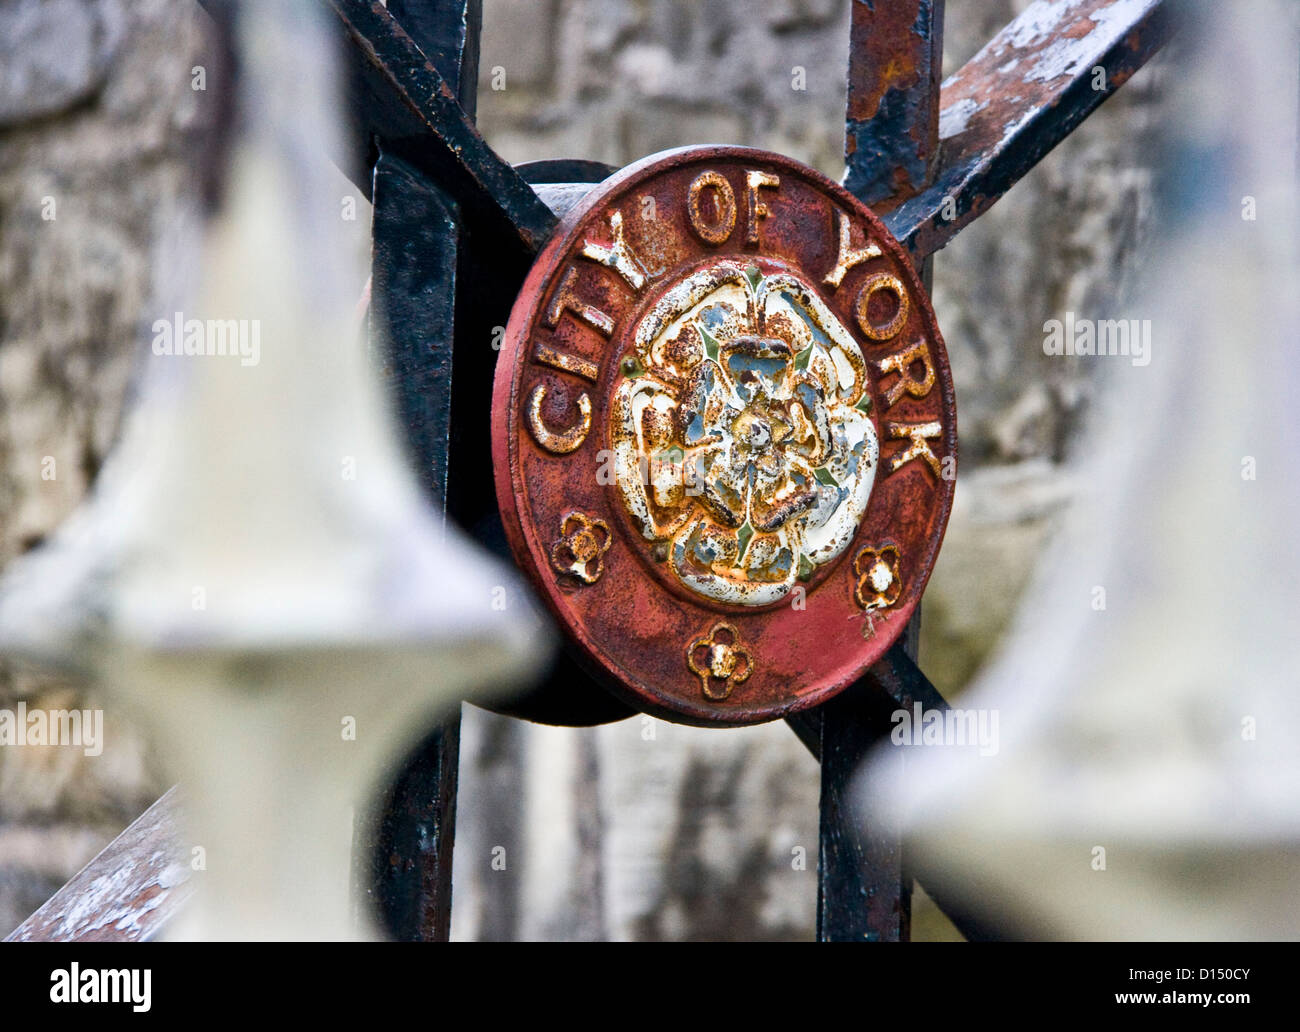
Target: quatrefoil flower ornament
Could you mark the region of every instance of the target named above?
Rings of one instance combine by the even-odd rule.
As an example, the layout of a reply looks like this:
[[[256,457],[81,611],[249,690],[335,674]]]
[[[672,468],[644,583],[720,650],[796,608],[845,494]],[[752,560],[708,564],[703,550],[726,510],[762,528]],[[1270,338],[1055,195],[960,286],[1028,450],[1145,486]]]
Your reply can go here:
[[[612,536],[604,520],[590,517],[579,511],[570,511],[562,517],[560,527],[560,538],[552,545],[551,556],[555,568],[561,573],[573,575],[586,584],[593,584],[599,579],[603,571],[603,560],[612,543]]]
[[[734,626],[725,622],[718,622],[707,636],[694,640],[687,650],[687,663],[692,672],[700,678],[703,694],[711,700],[722,701],[729,697],[734,687],[745,682],[752,672],[753,664],[750,652],[739,644],[739,634]]]
[[[902,585],[899,569],[899,550],[895,545],[889,544],[876,548],[867,547],[860,550],[854,558],[853,569],[856,577],[855,598],[859,606],[868,612],[893,606],[901,594]]]
[[[858,345],[807,280],[783,270],[771,273],[725,260],[708,265],[675,284],[642,318],[635,331],[636,358],[624,366],[632,372],[616,391],[611,417],[617,486],[626,508],[648,543],[665,543],[669,570],[686,590],[715,602],[755,607],[783,600],[798,579],[807,579],[847,549],[865,512],[878,460],[878,441],[870,418],[866,365]]]

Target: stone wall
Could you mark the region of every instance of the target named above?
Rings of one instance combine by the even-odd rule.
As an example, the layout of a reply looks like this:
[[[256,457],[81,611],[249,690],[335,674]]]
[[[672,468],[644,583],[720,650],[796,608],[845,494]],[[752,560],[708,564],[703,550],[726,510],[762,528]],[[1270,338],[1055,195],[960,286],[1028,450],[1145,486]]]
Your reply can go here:
[[[153,260],[157,243],[186,204],[192,179],[187,158],[204,119],[203,95],[190,88],[203,17],[193,4],[171,0],[18,0],[0,6],[0,563],[37,544],[77,506],[103,460],[115,433],[155,272]],[[117,710],[105,712],[105,751],[94,758],[70,747],[0,747],[0,936],[24,918],[166,788],[150,766],[139,735]],[[56,679],[8,669],[0,671],[0,707],[96,707],[98,699]]]

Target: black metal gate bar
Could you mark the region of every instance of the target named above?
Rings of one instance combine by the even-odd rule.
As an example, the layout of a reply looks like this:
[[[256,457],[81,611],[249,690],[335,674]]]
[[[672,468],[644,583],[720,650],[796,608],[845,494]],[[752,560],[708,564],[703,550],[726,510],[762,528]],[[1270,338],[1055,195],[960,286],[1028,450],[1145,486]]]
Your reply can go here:
[[[451,453],[457,290],[461,238],[459,205],[410,164],[390,151],[388,142],[381,136],[373,176],[373,243],[371,315],[384,329],[372,338],[384,342],[383,372],[419,478],[446,518]],[[370,894],[391,936],[402,941],[447,941],[450,931],[452,862],[458,780],[460,714],[422,740],[399,775],[374,828],[360,846],[371,849]],[[468,118],[474,117],[482,0],[389,0],[389,10],[450,85]]]
[[[872,684],[862,700],[862,712],[881,718],[881,706],[887,711],[898,709],[911,711],[918,702],[925,710],[944,711],[949,705],[909,656],[915,652],[915,633],[920,625],[913,622],[907,632],[871,670],[864,681]],[[839,833],[846,824],[859,819],[841,808],[842,794],[834,790],[835,782],[829,781],[823,784],[823,822],[828,808],[835,808],[838,819],[830,824],[834,848],[831,864],[836,868],[834,880],[858,898],[866,915],[873,885],[866,879],[864,861],[875,852],[884,854],[886,872],[892,868],[882,829],[869,829],[862,843]],[[978,913],[954,901],[946,884],[927,868],[918,868],[904,848],[903,871],[915,878],[958,931],[969,941],[993,941],[1007,937],[995,914]],[[825,707],[786,720],[817,761],[822,760],[822,718]],[[825,917],[838,938],[860,938],[861,929],[846,927],[841,915],[823,914],[826,898],[819,896],[819,919]],[[879,728],[871,728],[861,736],[867,748],[879,739]],[[839,868],[857,856],[858,866]],[[852,826],[867,827],[865,821]]]
[[[852,4],[845,138],[846,185],[870,206],[882,210],[924,189],[934,173],[938,143],[939,70],[942,58],[943,0],[899,0],[891,4]],[[821,707],[815,719],[821,765],[817,925],[819,941],[906,941],[910,938],[912,877],[906,866],[900,828],[869,820],[854,792],[852,779],[867,753],[890,732],[892,703],[881,694],[872,673]],[[891,783],[902,784],[904,756],[900,751],[882,758],[876,790],[889,791]],[[900,644],[909,659],[916,660],[921,611],[918,607]],[[922,263],[920,270],[929,290],[929,263]]]
[[[817,919],[818,941],[907,941],[910,937],[911,876],[904,868],[903,844],[899,827],[869,820],[854,790],[853,778],[867,752],[890,733],[889,706],[883,706],[870,679],[864,679],[820,707],[821,769]],[[887,792],[902,776],[902,754],[897,752],[887,754],[880,765],[888,771],[873,787]]]
[[[534,254],[552,231],[557,219],[516,171],[484,142],[450,84],[461,82],[460,68],[450,78],[441,74],[439,60],[460,59],[460,54],[428,55],[379,0],[321,0],[336,13],[347,41],[343,57],[354,91],[351,107],[361,130],[370,137],[414,141],[417,145],[406,156],[463,207],[467,222],[495,235],[519,253]],[[445,18],[470,30],[479,24],[459,13],[467,5],[459,0],[428,0],[430,21]],[[474,51],[479,42],[474,32]]]

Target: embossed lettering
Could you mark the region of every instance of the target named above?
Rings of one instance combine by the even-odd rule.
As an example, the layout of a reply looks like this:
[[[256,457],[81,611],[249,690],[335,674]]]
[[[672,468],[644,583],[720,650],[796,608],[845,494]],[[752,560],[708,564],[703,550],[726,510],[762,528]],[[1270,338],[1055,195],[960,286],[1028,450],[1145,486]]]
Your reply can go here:
[[[690,224],[695,233],[705,242],[714,246],[721,245],[729,238],[735,226],[737,212],[733,190],[727,179],[716,171],[708,170],[697,176],[688,189],[687,205]],[[706,218],[702,202],[705,189],[711,189],[714,200],[715,215],[712,219]]]
[[[640,291],[646,283],[644,268],[625,240],[623,219],[621,211],[615,210],[609,218],[613,239],[609,247],[589,240],[584,242],[582,255],[617,272],[634,291]]]
[[[890,423],[887,428],[892,439],[909,439],[911,443],[908,448],[892,457],[890,465],[890,473],[895,472],[908,461],[919,458],[925,461],[937,478],[940,474],[940,462],[929,447],[928,440],[940,437],[942,430],[941,424],[935,421],[919,424],[910,424]]]
[[[746,174],[746,180],[748,199],[748,219],[747,242],[754,245],[759,244],[759,221],[770,216],[770,210],[760,197],[759,191],[761,187],[778,188],[780,183],[779,177],[770,173],[750,169]]]
[[[910,347],[875,364],[881,373],[898,373],[898,379],[886,390],[886,408],[893,405],[906,393],[915,398],[925,397],[935,382],[936,376],[925,339],[919,339]],[[912,375],[912,366],[918,362],[922,364],[924,371],[923,376],[918,379]]]
[[[539,342],[535,345],[534,356],[537,361],[558,369],[584,378],[594,383],[598,380],[599,370],[597,364],[579,356],[564,352]]]
[[[872,258],[881,256],[882,250],[873,242],[862,248],[852,248],[851,243],[851,221],[847,215],[837,211],[839,230],[839,246],[836,264],[824,280],[824,284],[838,288],[845,274],[853,267]]]
[[[557,432],[550,430],[543,421],[542,408],[547,392],[547,385],[539,384],[531,392],[527,408],[527,419],[530,431],[540,446],[555,454],[569,454],[581,446],[590,430],[592,422],[592,406],[589,396],[584,392],[579,395],[576,403],[580,420],[573,426],[563,431]]]
[[[578,269],[574,266],[570,266],[563,277],[553,296],[545,317],[546,326],[554,329],[566,309],[608,338],[613,333],[614,321],[604,312],[582,301],[577,295],[574,288],[578,277]]]
[[[855,306],[858,324],[865,336],[876,341],[887,341],[897,335],[905,324],[910,309],[905,289],[899,278],[887,273],[877,273],[866,280],[860,290]],[[896,298],[896,312],[887,324],[878,327],[871,321],[869,312],[871,300],[881,291],[889,291]]]

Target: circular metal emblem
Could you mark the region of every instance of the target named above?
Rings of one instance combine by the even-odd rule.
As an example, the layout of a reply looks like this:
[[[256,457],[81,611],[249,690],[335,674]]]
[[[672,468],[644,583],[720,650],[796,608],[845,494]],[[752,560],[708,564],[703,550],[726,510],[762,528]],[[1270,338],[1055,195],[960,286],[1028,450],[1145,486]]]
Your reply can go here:
[[[939,549],[954,491],[956,449],[955,407],[947,357],[927,297],[906,254],[867,208],[821,174],[775,154],[732,146],[675,150],[647,158],[603,182],[572,209],[538,258],[512,311],[496,373],[492,421],[497,490],[510,546],[564,626],[613,687],[643,710],[690,723],[755,723],[816,705],[857,678],[895,641],[916,606]]]

